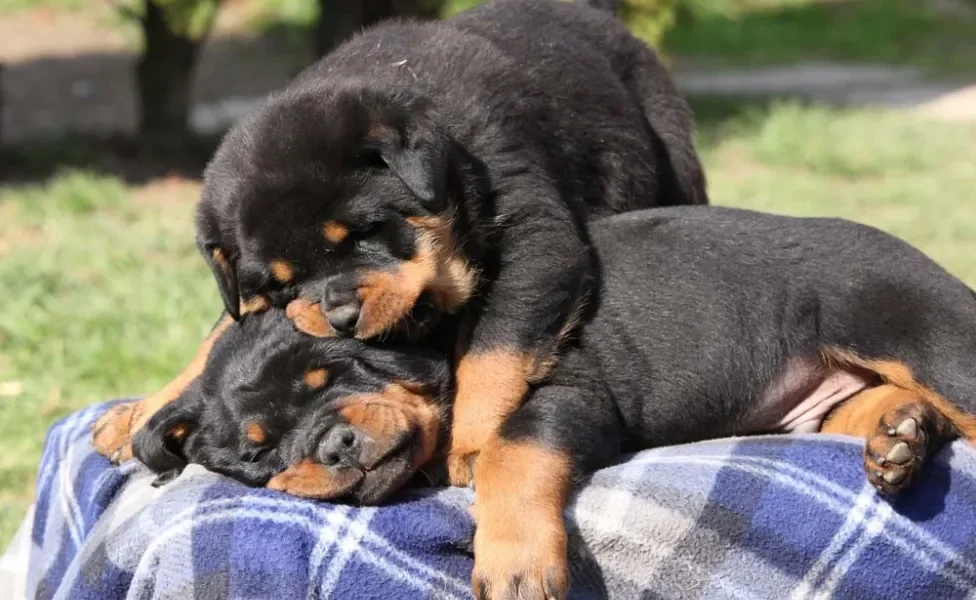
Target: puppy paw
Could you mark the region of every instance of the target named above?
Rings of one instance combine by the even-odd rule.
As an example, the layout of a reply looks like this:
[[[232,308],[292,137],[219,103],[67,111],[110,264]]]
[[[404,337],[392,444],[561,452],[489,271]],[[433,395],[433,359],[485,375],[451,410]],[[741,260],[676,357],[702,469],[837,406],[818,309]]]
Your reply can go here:
[[[475,564],[472,579],[472,586],[475,597],[479,600],[516,600],[520,599],[561,600],[567,597],[569,588],[569,575],[565,535],[540,535],[530,528],[514,539],[493,539],[493,531],[480,526],[475,536]]]
[[[331,326],[322,311],[320,303],[313,303],[306,299],[299,298],[290,302],[286,308],[286,317],[291,320],[296,328],[304,333],[317,337],[334,337],[336,333]]]
[[[114,465],[131,459],[133,455],[131,443],[133,433],[132,428],[138,418],[142,402],[131,402],[114,406],[98,418],[92,426],[92,445],[99,454],[109,458]]]
[[[868,438],[864,455],[864,462],[869,482],[883,494],[894,494],[909,486],[924,464],[927,454],[928,434],[926,430],[928,423],[926,412],[913,405],[909,405],[882,417],[881,421],[876,432]]]

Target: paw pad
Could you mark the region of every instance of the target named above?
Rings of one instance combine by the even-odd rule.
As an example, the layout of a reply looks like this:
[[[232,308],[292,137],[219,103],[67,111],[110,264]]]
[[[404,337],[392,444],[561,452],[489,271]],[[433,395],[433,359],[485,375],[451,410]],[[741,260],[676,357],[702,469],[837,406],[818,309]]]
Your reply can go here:
[[[909,416],[905,412],[916,412],[913,405],[893,414],[889,425],[888,418],[883,418],[876,433],[868,438],[864,456],[864,460],[869,482],[882,493],[889,494],[896,493],[908,486],[924,462],[926,451],[926,434],[924,426],[924,420],[921,415]]]

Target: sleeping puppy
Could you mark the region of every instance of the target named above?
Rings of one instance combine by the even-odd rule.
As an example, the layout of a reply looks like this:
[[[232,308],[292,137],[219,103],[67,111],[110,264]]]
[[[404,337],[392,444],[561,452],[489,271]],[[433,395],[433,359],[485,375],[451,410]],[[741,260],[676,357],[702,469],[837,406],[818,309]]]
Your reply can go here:
[[[552,366],[563,336],[573,328],[590,273],[585,225],[588,218],[653,206],[707,203],[704,176],[694,149],[691,113],[653,53],[610,14],[585,6],[552,0],[499,0],[437,23],[395,22],[372,28],[336,49],[230,131],[207,169],[197,217],[198,246],[213,270],[228,312],[237,319],[239,303],[263,295],[279,308],[298,296],[318,303],[336,334],[355,338],[422,337],[439,316],[464,312],[451,458],[453,482],[467,484],[470,459]]]
[[[189,461],[253,486],[264,486],[276,474],[272,488],[286,489],[295,495],[343,500],[360,504],[377,504],[431,460],[439,440],[444,439],[452,388],[450,367],[442,352],[381,346],[340,338],[319,339],[297,331],[282,310],[273,309],[249,316],[215,340],[202,375],[194,380],[175,402],[169,403],[148,420],[148,425],[135,436],[135,456],[160,474],[159,484],[178,474]]]
[[[598,284],[580,328],[548,379],[537,386],[475,460],[476,518],[474,589],[477,598],[566,597],[568,586],[563,509],[572,484],[628,451],[719,437],[770,432],[822,432],[858,435],[866,440],[864,463],[869,482],[885,494],[903,490],[942,443],[956,436],[976,437],[976,294],[908,244],[872,228],[836,219],[799,219],[731,209],[686,207],[642,211],[593,222],[592,238],[599,255]],[[346,487],[366,476],[364,445],[435,448],[445,443],[442,435],[432,442],[428,433],[447,429],[449,413],[441,411],[441,428],[416,426],[413,418],[380,411],[345,419],[319,416],[342,409],[343,401],[310,402],[297,382],[307,363],[300,358],[291,374],[267,385],[262,399],[250,405],[290,450],[249,481],[298,495],[325,499],[382,500],[393,488],[352,496]],[[158,413],[136,439],[136,454],[157,471],[171,467],[159,461],[159,441],[175,429],[185,441],[181,461],[231,448],[241,456],[242,415],[230,414],[232,438],[190,445],[193,421],[181,417],[182,400]],[[270,343],[237,355],[237,369],[256,373],[295,354],[288,343]],[[313,421],[340,427],[335,437],[303,432],[299,415],[278,429],[271,416],[306,410]],[[406,481],[435,452],[425,452],[397,463],[402,471],[381,480],[394,485]],[[320,316],[314,305],[294,305],[291,316],[314,331]],[[202,402],[189,402],[190,412],[210,409],[211,400],[235,406],[242,397],[215,391]],[[416,399],[399,390],[375,404],[386,407],[404,398],[403,413],[415,414]],[[404,388],[444,390],[444,378],[426,382],[418,371]],[[411,352],[389,349],[385,364],[411,363]],[[212,357],[204,381],[213,365],[230,364]],[[317,333],[328,333],[320,320]],[[438,373],[432,362],[424,371]]]

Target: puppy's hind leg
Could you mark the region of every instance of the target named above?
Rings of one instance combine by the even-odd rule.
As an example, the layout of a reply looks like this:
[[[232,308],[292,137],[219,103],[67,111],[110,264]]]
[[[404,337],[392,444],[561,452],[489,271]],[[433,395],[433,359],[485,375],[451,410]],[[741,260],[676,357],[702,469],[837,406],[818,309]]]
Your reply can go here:
[[[956,414],[948,415],[934,402],[922,394],[890,384],[882,384],[859,393],[833,411],[824,422],[820,432],[851,435],[864,438],[866,442],[863,458],[867,478],[872,485],[884,494],[894,494],[908,487],[924,466],[927,460],[937,452],[942,445],[961,435],[976,433],[972,426],[974,419],[953,408]],[[955,427],[954,420],[959,421],[960,428]]]

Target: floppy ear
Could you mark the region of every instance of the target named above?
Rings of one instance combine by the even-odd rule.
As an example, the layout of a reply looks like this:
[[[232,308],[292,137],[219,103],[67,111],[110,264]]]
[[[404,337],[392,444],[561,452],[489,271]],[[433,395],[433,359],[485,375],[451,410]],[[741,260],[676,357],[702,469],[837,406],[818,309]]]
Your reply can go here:
[[[214,247],[204,246],[204,257],[210,268],[218,285],[219,291],[226,310],[236,322],[241,318],[236,258],[229,257],[223,247]]]
[[[149,419],[145,426],[137,432],[133,439],[133,455],[153,471],[167,476],[181,472],[188,462],[182,448],[191,432],[199,426],[201,405],[197,399],[198,385],[195,381],[181,397],[165,406]]]
[[[219,291],[226,310],[236,321],[240,321],[240,303],[237,273],[237,259],[236,252],[221,242],[221,233],[213,210],[204,199],[199,205],[196,217],[197,239],[197,245],[211,270],[218,285]]]
[[[408,113],[399,119],[382,119],[372,124],[366,138],[366,147],[376,149],[382,159],[431,213],[444,210],[443,199],[448,157],[448,138],[437,128],[426,108],[408,108]]]

